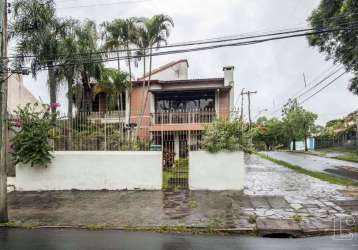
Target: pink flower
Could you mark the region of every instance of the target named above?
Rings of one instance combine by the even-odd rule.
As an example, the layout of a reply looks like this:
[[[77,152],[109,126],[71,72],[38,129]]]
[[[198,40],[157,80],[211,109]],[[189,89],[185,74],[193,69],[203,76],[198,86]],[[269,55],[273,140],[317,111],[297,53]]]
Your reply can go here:
[[[22,122],[18,117],[15,121],[15,125],[17,128],[21,128],[22,126]]]
[[[60,104],[56,102],[54,103],[53,103],[50,105],[51,109],[56,109],[61,106],[60,105]]]
[[[15,144],[7,144],[7,151],[9,152],[13,152],[14,148],[15,148],[14,145]]]

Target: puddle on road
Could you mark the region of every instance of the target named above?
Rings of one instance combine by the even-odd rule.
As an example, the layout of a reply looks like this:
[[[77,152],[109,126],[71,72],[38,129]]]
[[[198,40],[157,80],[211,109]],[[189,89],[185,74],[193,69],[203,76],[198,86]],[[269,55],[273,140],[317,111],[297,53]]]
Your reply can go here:
[[[353,180],[358,181],[358,169],[356,168],[351,167],[347,166],[341,166],[339,167],[327,169],[324,169],[325,172],[337,175],[343,177]]]

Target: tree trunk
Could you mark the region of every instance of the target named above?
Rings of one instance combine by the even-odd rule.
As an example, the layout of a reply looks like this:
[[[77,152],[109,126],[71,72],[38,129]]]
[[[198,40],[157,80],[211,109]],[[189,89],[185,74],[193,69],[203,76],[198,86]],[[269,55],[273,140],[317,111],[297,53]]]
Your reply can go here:
[[[147,101],[149,93],[151,78],[152,62],[152,48],[150,48],[149,61],[149,72],[147,84],[147,89],[144,101],[144,108],[143,111],[144,109],[144,113],[146,108],[147,102]]]
[[[119,116],[118,114],[119,123],[120,137],[120,141],[119,145],[120,147],[123,140],[123,128],[121,120],[122,104],[122,93],[120,93],[120,94],[116,96],[118,106]]]
[[[142,93],[141,103],[140,107],[139,120],[137,125],[136,134],[135,138],[139,137],[138,136],[142,121],[142,117],[144,112],[144,103],[143,103],[145,95],[145,87],[146,79],[145,81],[146,61],[146,54],[144,51],[143,60],[143,76]]]
[[[48,65],[48,80],[50,96],[50,104],[55,104],[57,101],[57,88],[56,83],[55,74],[52,62],[51,61]],[[55,105],[51,105],[52,119],[53,122],[57,121],[56,120],[56,109]]]
[[[68,126],[68,140],[67,147],[68,145],[68,150],[72,150],[72,131],[73,127],[72,127],[73,105],[73,92],[72,88],[73,84],[73,77],[68,77],[67,81],[68,87]]]
[[[305,149],[303,150],[308,151],[307,138],[307,136],[305,136],[304,139],[304,145]]]
[[[142,124],[142,122],[145,110],[146,110],[146,106],[149,92],[150,86],[151,77],[152,63],[152,48],[150,48],[149,53],[149,71],[148,75],[147,88],[145,94],[144,101],[140,117],[140,124]],[[145,81],[143,84],[143,89],[145,89]],[[145,72],[144,75],[145,77]]]
[[[292,142],[293,143],[292,150],[295,151],[296,149],[296,139],[293,139]]]
[[[82,73],[82,79],[84,95],[83,96],[83,100],[82,111],[91,112],[92,110],[92,91],[89,85],[89,80],[87,75],[84,71],[84,73]]]
[[[127,39],[127,55],[129,75],[129,82],[130,84],[128,96],[128,100],[127,100],[129,104],[130,105],[126,105],[129,107],[128,114],[128,121],[126,122],[130,123],[131,111],[131,98],[132,84],[132,80],[131,75],[132,77],[131,66],[130,54],[128,41]]]

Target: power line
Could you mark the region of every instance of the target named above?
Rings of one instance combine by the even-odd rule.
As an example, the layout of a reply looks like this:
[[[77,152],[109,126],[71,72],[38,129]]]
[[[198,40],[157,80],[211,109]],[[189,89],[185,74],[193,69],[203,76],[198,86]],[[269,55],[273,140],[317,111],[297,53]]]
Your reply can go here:
[[[335,65],[334,65],[322,71],[313,78],[308,85],[309,87],[314,82],[319,79],[322,75],[328,72],[335,67],[337,66]],[[277,112],[282,108],[285,103],[286,105],[287,100],[284,101],[279,103],[278,106],[280,108],[276,108],[273,112],[272,110],[271,115],[275,114]],[[293,94],[291,98],[288,99],[293,99],[304,90],[307,88],[305,87],[301,89]],[[274,104],[272,109],[273,109],[277,106],[275,105]]]
[[[219,44],[210,46],[206,46],[186,49],[172,50],[152,53],[152,56],[158,56],[175,54],[180,53],[185,53],[199,51],[215,49],[225,47],[232,47],[250,45],[271,41],[297,37],[306,36],[316,34],[329,33],[327,32],[337,31],[337,29],[333,30],[324,30],[316,32],[309,32],[284,36],[267,38],[268,39],[262,39],[240,42],[235,43]],[[114,61],[119,60],[124,60],[140,58],[142,57],[139,55],[133,55],[135,56],[110,57],[103,59],[85,61],[81,61],[81,63],[98,63]],[[63,66],[76,65],[69,63],[64,63],[62,64],[54,64],[53,67],[59,67]],[[45,66],[40,69],[45,69],[49,68]],[[77,58],[81,60],[83,58]],[[353,27],[349,28],[350,29]],[[343,29],[338,29],[341,30]]]
[[[332,73],[329,73],[329,76],[326,75],[326,77],[311,87],[307,90],[304,88],[295,93],[293,96],[288,99],[288,100],[293,99],[297,99],[301,97],[324,82],[326,80],[338,72],[339,70],[344,69],[344,65],[337,70]],[[336,65],[334,65],[332,66],[326,70],[323,71],[318,75],[314,78],[308,86],[312,85],[314,81],[320,77],[322,75],[327,72],[332,72],[331,70],[338,66]],[[286,104],[287,101],[280,103],[278,108],[272,112],[271,111],[271,115],[275,114],[276,112],[280,111],[284,104]],[[348,51],[349,53],[351,49],[347,49],[346,52],[343,53],[343,58],[349,56]],[[302,94],[301,91],[304,91]],[[298,96],[296,95],[301,94]]]
[[[323,33],[344,30],[343,27],[332,29],[324,29],[316,30],[312,28],[305,28],[299,27],[299,28],[288,30],[282,29],[284,30],[278,30],[274,32],[270,33],[263,33],[255,35],[246,35],[242,34],[234,35],[228,38],[223,37],[211,38],[204,40],[200,40],[187,42],[175,43],[169,45],[154,47],[158,50],[168,48],[190,46],[207,44],[229,42],[243,40],[257,38],[276,36],[292,34],[305,32],[312,31],[319,32],[314,34],[319,34],[320,31],[328,31]],[[78,53],[72,55],[89,55],[106,54],[130,52],[139,52],[144,49],[137,48],[135,49],[130,49],[128,50],[124,49],[105,51],[100,51],[89,53]],[[340,25],[352,25],[345,27],[346,28],[354,27],[355,24],[358,24],[358,22],[351,22],[347,23],[343,23]],[[20,58],[28,58],[28,57],[32,58],[37,57],[34,55],[25,55]],[[11,56],[7,58],[19,58],[19,56]],[[65,55],[58,55],[61,56],[67,56]],[[245,34],[250,34],[249,32]]]
[[[345,68],[343,66],[339,68],[332,73],[325,77],[320,81],[311,87],[307,90],[302,93],[298,96],[295,98],[299,98],[303,96],[311,90],[318,86],[326,80],[328,79],[339,71]]]
[[[288,99],[288,100],[297,99],[301,97],[305,94],[306,94],[321,84],[334,75],[339,71],[345,67],[340,67],[339,69],[334,71],[333,73],[329,73],[329,74],[325,76],[313,86],[311,87],[303,93],[298,96],[295,95],[289,98]],[[272,115],[276,113],[282,109],[283,105],[281,104],[278,108],[274,110],[271,114]],[[286,102],[282,103],[285,104],[286,104]]]
[[[89,8],[93,7],[108,6],[123,4],[128,4],[141,3],[150,1],[152,0],[122,0],[122,1],[107,3],[99,3],[95,4],[81,5],[68,6],[62,7],[57,7],[56,10],[68,9],[81,8]]]
[[[314,93],[310,96],[305,99],[301,102],[299,104],[301,105],[319,93],[332,84],[337,80],[343,76],[343,75],[347,73],[347,71],[346,71],[342,73],[327,84],[325,85],[320,89]]]
[[[229,36],[223,37],[210,38],[201,40],[196,40],[185,42],[174,43],[167,45],[155,47],[155,49],[163,49],[168,48],[179,47],[199,45],[215,43],[229,42],[232,41],[241,40],[271,36],[287,34],[309,31],[314,30],[310,28],[300,28],[298,29],[286,31],[284,30],[277,30],[272,33],[266,33],[255,35],[251,35],[255,33],[248,33]],[[136,52],[144,50],[136,47],[136,49],[127,49],[129,50],[124,49],[105,51],[99,51],[91,53],[83,53],[79,54],[79,53],[72,55],[86,55],[93,54],[91,55],[100,54],[107,54],[125,52]],[[37,57],[34,55],[26,55],[23,57]],[[11,56],[7,58],[15,58],[19,56]],[[245,36],[245,34],[250,34],[248,35]]]

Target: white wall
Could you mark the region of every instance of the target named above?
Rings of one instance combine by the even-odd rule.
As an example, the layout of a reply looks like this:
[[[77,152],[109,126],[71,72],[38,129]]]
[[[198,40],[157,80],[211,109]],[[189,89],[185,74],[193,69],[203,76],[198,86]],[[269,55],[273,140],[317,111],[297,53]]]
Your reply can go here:
[[[221,152],[213,154],[202,151],[194,151],[190,152],[189,169],[189,188],[192,190],[244,190],[245,175],[244,152]]]
[[[66,152],[54,152],[55,157],[47,168],[42,167],[16,166],[16,190],[21,191],[60,190],[68,190],[72,189],[85,190],[99,190],[104,189],[113,190],[130,189],[137,189],[158,190],[162,188],[162,167],[161,152],[148,152],[136,151],[126,152],[96,151],[70,151]]]
[[[158,72],[151,75],[151,79],[154,80],[170,81],[171,80],[187,80],[188,78],[188,67],[187,62],[183,62],[185,61],[178,63],[164,70]],[[148,77],[145,78],[148,79]]]
[[[10,113],[14,112],[17,108],[18,106],[22,107],[29,103],[33,104],[37,102],[41,103],[37,98],[33,96],[31,92],[24,86],[23,81],[21,75],[14,75],[9,78],[8,85],[8,101],[7,99],[8,110]]]

